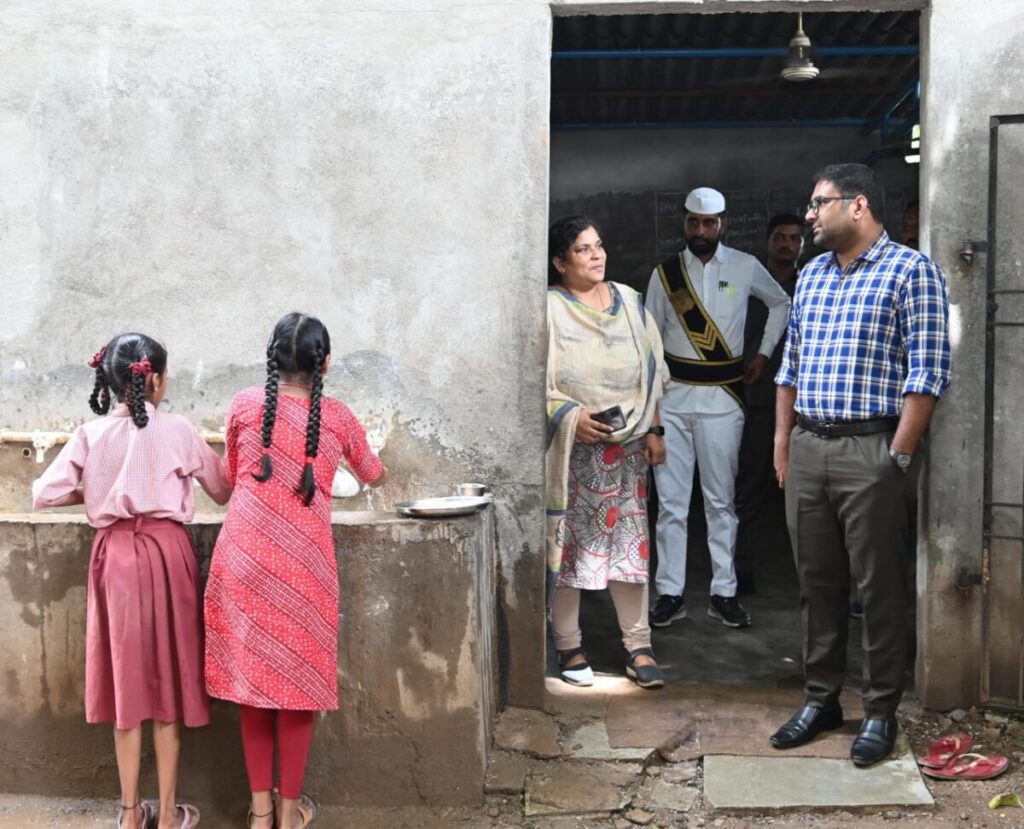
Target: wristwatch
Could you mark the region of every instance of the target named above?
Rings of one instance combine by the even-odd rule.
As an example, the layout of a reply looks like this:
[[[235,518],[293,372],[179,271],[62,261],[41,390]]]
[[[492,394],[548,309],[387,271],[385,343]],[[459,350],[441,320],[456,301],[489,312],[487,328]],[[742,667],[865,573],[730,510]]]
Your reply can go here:
[[[911,465],[912,459],[912,454],[901,452],[891,448],[889,450],[889,456],[894,465],[899,469],[906,473]]]
[[[646,434],[650,434],[658,436],[665,436],[665,430],[664,426],[658,425],[656,426],[652,426],[648,429]]]

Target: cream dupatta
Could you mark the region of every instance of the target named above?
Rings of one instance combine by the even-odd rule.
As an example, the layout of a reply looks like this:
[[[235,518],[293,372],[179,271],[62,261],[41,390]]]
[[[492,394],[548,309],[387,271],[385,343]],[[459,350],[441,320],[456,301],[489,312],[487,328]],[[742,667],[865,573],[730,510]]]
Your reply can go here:
[[[549,288],[547,305],[549,338],[546,384],[547,410],[547,444],[545,461],[546,511],[546,552],[549,571],[560,571],[564,542],[570,454],[573,446],[580,411],[585,408],[596,412],[619,404],[627,417],[626,427],[608,436],[608,443],[624,443],[644,435],[650,427],[660,398],[668,382],[660,333],[651,315],[645,310],[640,294],[626,286],[611,282],[617,296],[610,314],[587,306],[560,287]],[[618,324],[621,313],[625,315],[632,338],[633,347],[602,348],[602,329]],[[609,382],[609,377],[620,377],[635,370],[634,388],[626,394]]]

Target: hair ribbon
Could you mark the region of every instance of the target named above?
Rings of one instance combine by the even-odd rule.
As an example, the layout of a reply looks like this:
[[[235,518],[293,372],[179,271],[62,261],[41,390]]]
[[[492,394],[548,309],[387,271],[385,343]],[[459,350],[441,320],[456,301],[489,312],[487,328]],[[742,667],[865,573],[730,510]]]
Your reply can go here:
[[[107,349],[104,345],[100,350],[96,351],[88,362],[88,366],[94,369],[99,367],[106,355]]]
[[[142,359],[136,362],[132,362],[129,367],[133,374],[137,374],[148,375],[152,373],[152,366],[150,361],[147,356],[143,356]]]

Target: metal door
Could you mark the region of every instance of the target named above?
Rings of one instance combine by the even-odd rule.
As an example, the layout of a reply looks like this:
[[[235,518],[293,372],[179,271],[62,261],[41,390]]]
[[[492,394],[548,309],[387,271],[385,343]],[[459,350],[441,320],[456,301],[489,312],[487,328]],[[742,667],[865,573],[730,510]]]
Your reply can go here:
[[[990,119],[989,197],[988,202],[986,354],[985,390],[984,529],[981,582],[983,587],[983,648],[981,694],[984,704],[1024,710],[1024,500],[1024,115],[995,116]]]

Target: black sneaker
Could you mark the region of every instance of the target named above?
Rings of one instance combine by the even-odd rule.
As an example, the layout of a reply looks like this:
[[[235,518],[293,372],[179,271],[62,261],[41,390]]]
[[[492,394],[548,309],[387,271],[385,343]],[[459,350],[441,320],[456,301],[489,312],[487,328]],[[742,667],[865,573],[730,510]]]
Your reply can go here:
[[[710,605],[708,609],[708,615],[721,621],[724,625],[736,628],[749,626],[751,622],[750,616],[735,597],[725,597],[714,595],[710,596]]]
[[[858,598],[849,602],[848,610],[848,614],[851,619],[859,620],[863,618],[864,612],[862,603]]]
[[[651,626],[660,628],[668,627],[674,620],[685,619],[687,615],[683,598],[682,596],[663,595],[658,597],[657,601],[649,613],[649,622]]]

